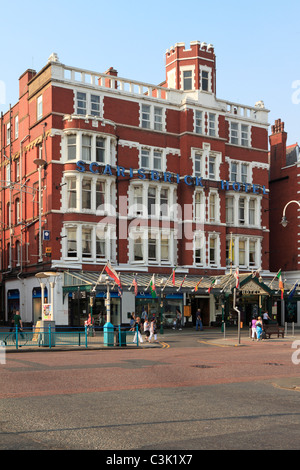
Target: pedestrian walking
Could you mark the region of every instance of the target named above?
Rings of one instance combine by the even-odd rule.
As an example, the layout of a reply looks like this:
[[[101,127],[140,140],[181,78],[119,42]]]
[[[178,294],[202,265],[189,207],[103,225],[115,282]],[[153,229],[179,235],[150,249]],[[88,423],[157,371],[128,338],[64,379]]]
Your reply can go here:
[[[263,326],[262,320],[263,319],[259,316],[256,322],[256,327],[257,341],[259,341],[261,339]]]
[[[135,331],[135,314],[133,311],[130,318],[130,331]]]
[[[133,339],[133,343],[137,343],[137,334],[138,336],[138,341],[141,343],[143,343],[143,339],[141,333],[141,321],[140,317],[136,317],[135,332],[134,338]]]
[[[252,318],[251,325],[251,336],[253,342],[257,336],[256,333],[256,324],[257,320],[255,316]]]
[[[157,339],[157,331],[156,320],[155,316],[153,316],[150,323],[150,333],[149,342],[151,342],[153,337],[154,337],[154,342],[158,342]]]
[[[145,318],[143,326],[145,337],[145,341],[148,342],[149,342],[150,332],[150,324],[147,318],[146,320]]]
[[[85,322],[85,326],[87,327],[87,335],[89,335],[91,331],[92,336],[94,336],[94,319],[92,318],[90,313],[88,314],[88,318]]]
[[[148,319],[148,316],[146,308],[143,305],[143,307],[141,315],[141,323],[143,324],[146,319]]]
[[[177,328],[180,332],[182,329],[182,315],[180,310],[178,309],[180,308],[176,308],[176,330]]]
[[[23,329],[23,325],[19,310],[18,309],[13,317],[12,323],[13,322],[15,329],[17,326],[18,330],[18,334],[19,333],[21,338],[24,339]],[[16,331],[13,336],[13,339],[16,339]]]
[[[203,331],[203,327],[202,318],[201,310],[202,309],[198,308],[196,314],[196,330],[197,332],[199,327],[200,331]]]
[[[266,324],[267,325],[271,319],[268,314],[268,312],[264,312],[263,315],[262,320],[263,318],[263,324]]]

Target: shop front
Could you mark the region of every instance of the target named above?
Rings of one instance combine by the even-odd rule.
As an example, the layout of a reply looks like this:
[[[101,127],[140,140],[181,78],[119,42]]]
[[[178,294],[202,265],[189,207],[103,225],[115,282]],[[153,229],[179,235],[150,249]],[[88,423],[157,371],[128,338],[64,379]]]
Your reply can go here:
[[[69,317],[68,325],[74,327],[83,327],[88,317],[88,313],[92,315],[95,326],[104,326],[107,320],[106,298],[108,293],[104,292],[97,292],[95,297],[91,295],[91,286],[78,286],[68,293],[68,319]],[[121,321],[121,300],[117,293],[113,292],[110,292],[110,307],[111,323],[115,325],[119,325]]]
[[[144,313],[142,312],[146,312],[149,319],[155,316],[159,325],[160,325],[161,321],[164,328],[171,328],[176,320],[178,311],[182,314],[182,323],[184,318],[183,313],[184,304],[183,306],[183,294],[165,294],[161,296],[152,297],[152,294],[138,293],[135,299],[135,315],[143,319]]]

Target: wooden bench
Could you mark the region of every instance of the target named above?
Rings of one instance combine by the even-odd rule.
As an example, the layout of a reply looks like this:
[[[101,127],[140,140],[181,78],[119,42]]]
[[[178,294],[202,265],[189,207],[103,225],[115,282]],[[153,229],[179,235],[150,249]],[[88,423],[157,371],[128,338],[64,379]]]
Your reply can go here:
[[[264,327],[263,328],[266,334],[266,337],[270,339],[271,335],[276,334],[279,339],[280,335],[284,338],[284,327],[282,327],[278,325],[270,324],[272,325],[264,325]]]

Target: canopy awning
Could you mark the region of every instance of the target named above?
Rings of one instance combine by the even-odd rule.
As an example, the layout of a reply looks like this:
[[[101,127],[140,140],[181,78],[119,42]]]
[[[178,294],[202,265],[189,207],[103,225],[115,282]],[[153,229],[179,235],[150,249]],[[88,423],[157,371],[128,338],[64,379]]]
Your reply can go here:
[[[173,286],[172,277],[161,274],[155,274],[155,285],[159,292],[161,289],[166,293],[173,293],[184,292],[192,294],[206,294],[211,293],[217,295],[224,293],[231,293],[236,284],[236,279],[234,274],[229,274],[213,276],[187,275],[175,272],[175,284]],[[76,290],[87,291],[96,290],[97,292],[106,290],[107,286],[105,277],[99,280],[99,272],[81,271],[65,271],[63,288],[64,292],[72,292]],[[244,294],[271,295],[273,291],[264,283],[251,273],[243,273],[239,275],[240,288]],[[123,290],[134,291],[133,282],[134,278],[136,278],[139,292],[148,290],[153,273],[120,273],[119,275]],[[110,289],[118,289],[113,279],[109,278]]]

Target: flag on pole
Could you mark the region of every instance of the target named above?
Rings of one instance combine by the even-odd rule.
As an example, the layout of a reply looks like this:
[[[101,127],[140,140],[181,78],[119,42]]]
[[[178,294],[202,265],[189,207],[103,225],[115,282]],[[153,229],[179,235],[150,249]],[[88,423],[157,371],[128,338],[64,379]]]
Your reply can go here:
[[[231,263],[235,262],[234,261],[234,243],[231,237],[230,241],[229,250],[229,256],[228,256]]]
[[[172,278],[172,283],[174,287],[175,285],[175,268],[173,269]]]
[[[188,275],[185,275],[178,289],[177,288],[178,293],[181,289],[187,276]]]
[[[289,294],[289,297],[287,298],[291,299],[295,293],[296,289],[298,286],[298,281],[297,281],[292,289]]]
[[[284,295],[284,287],[281,274],[281,270],[280,269],[279,284],[279,288],[281,291],[281,299],[283,299]],[[278,278],[278,275],[277,276]]]
[[[239,268],[237,267],[236,271],[234,275],[234,276],[236,280],[236,286],[234,287],[239,288]]]
[[[122,286],[117,285],[119,286],[117,287],[118,289],[118,296],[121,297],[122,297],[122,291],[123,293],[122,288]]]
[[[155,278],[154,273],[153,275],[150,282],[150,289],[152,297],[153,298],[157,297],[156,296]]]
[[[211,284],[208,289],[208,293],[210,293],[212,288],[213,288],[213,284],[215,283],[215,279],[214,278],[211,282]]]
[[[136,297],[138,293],[138,288],[136,276],[134,276],[132,284],[133,284],[134,288],[134,291]]]
[[[277,274],[276,276],[279,280],[281,276],[281,269],[280,269]]]
[[[195,287],[194,290],[196,293],[198,289],[198,287],[204,278],[202,277],[198,282]]]
[[[109,276],[113,279],[114,279],[115,283],[122,289],[121,283],[120,279],[118,275],[114,269],[109,262],[108,262],[105,268],[105,270]]]

